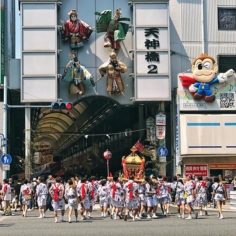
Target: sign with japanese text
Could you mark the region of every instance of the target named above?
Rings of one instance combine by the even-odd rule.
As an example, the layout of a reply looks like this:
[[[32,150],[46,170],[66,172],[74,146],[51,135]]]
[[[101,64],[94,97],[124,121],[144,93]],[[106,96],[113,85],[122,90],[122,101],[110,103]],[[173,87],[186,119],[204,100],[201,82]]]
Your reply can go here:
[[[156,117],[156,125],[162,125],[160,126],[165,125],[166,125],[166,115],[163,113],[161,112],[157,114]]]
[[[185,167],[185,176],[188,176],[190,174],[197,176],[208,176],[208,165],[206,164],[186,164]]]
[[[168,1],[164,1],[160,3],[133,3],[134,11],[134,54],[135,62],[134,66],[135,82],[135,101],[168,101],[171,99],[170,70],[170,65],[169,50],[170,46],[169,39],[169,8]]]
[[[164,126],[156,126],[156,137],[159,139],[164,139],[165,137],[166,128],[165,130],[166,127]]]
[[[210,102],[207,101],[203,95],[203,99],[197,99],[193,96],[193,92],[190,91],[190,87],[186,86],[187,83],[191,83],[192,74],[188,73],[180,73],[178,76],[178,92],[180,108],[180,111],[207,111],[207,110],[218,111],[224,110],[225,111],[236,111],[235,100],[235,96],[236,78],[234,74],[227,77],[227,81],[213,84],[209,86],[209,91],[214,95],[215,99],[214,101]],[[201,87],[203,88],[207,86],[206,85]],[[189,79],[189,81],[186,80]]]
[[[236,169],[236,164],[210,164],[210,169]]]

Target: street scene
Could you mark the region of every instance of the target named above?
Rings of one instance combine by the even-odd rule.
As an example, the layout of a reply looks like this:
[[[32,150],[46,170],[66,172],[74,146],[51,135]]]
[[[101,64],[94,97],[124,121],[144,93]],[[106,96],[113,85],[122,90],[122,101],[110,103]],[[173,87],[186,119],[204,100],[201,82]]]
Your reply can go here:
[[[202,216],[195,220],[189,221],[184,220],[177,217],[176,207],[170,207],[170,213],[167,217],[163,217],[158,208],[158,219],[153,220],[141,219],[133,222],[131,216],[125,223],[123,219],[119,220],[111,220],[109,216],[102,218],[99,211],[99,206],[95,205],[95,209],[92,215],[93,218],[83,221],[75,222],[73,220],[72,224],[68,224],[68,209],[65,214],[65,218],[66,222],[60,222],[55,225],[54,220],[53,212],[46,212],[46,218],[38,219],[38,213],[37,209],[29,212],[26,218],[22,218],[22,212],[16,212],[14,216],[0,216],[0,231],[2,235],[7,235],[11,236],[16,235],[46,235],[50,236],[57,235],[78,235],[78,234],[91,236],[94,235],[132,235],[130,236],[139,235],[157,235],[164,236],[168,235],[185,236],[226,236],[224,235],[234,236],[236,231],[235,226],[235,217],[236,219],[235,211],[227,211],[227,207],[223,208],[225,218],[223,222],[219,222],[217,218],[217,211],[209,207],[209,216]]]
[[[1,36],[0,59],[1,66],[0,85],[0,236],[53,235],[102,235],[217,236],[236,236],[236,44],[236,0],[86,0],[0,0],[0,32]]]

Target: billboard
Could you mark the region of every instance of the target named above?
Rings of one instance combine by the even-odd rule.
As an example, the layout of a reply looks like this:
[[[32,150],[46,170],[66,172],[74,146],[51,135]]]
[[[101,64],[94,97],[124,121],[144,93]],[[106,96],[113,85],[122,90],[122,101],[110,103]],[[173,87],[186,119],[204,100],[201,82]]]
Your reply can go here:
[[[236,128],[235,115],[216,115],[208,114],[210,115],[184,114],[180,114],[180,140],[181,138],[180,147],[181,155],[201,155],[206,154],[217,155],[228,154],[235,155],[236,151],[235,138],[236,140]]]
[[[191,73],[179,73],[178,76],[178,91],[180,111],[236,111],[235,102],[236,76],[233,74],[227,77],[227,80],[221,83],[216,83],[212,84],[209,88],[215,97],[215,100],[211,102],[207,102],[204,98],[204,96],[200,99],[196,99],[194,96],[195,92],[191,92],[190,86],[196,82],[193,77]]]
[[[160,3],[147,2],[147,3],[133,2],[134,35],[133,39],[134,45],[134,67],[135,89],[135,101],[170,101],[171,99],[170,61],[170,54],[169,50],[170,46],[169,37],[169,1],[165,1]]]
[[[21,2],[21,49],[22,47],[21,56],[21,102],[49,102],[57,100],[57,34],[57,3],[53,2],[45,3],[27,3]]]

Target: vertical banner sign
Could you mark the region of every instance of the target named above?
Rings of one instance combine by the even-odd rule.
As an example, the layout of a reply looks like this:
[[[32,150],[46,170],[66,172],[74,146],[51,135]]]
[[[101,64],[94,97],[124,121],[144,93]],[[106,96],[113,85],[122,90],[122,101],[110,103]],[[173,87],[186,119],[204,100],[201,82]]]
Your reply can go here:
[[[165,0],[160,3],[154,2],[141,3],[134,1],[133,5],[134,33],[134,66],[135,88],[135,101],[171,101],[170,59],[169,25],[169,0]]]
[[[5,30],[4,29],[4,6],[1,6],[1,79],[0,83],[1,85],[4,84],[5,67],[5,56],[4,58],[5,52],[5,42],[4,37],[5,39],[4,34]]]
[[[146,120],[146,139],[149,141],[154,141],[156,139],[155,134],[156,133],[155,126],[155,119],[152,117],[148,117]]]
[[[179,123],[179,111],[180,113],[179,109],[178,96],[177,97],[176,113],[175,120],[175,154],[176,170],[175,168],[176,174],[181,174],[181,170],[180,163],[181,159],[180,154],[180,131],[179,126],[180,128]]]

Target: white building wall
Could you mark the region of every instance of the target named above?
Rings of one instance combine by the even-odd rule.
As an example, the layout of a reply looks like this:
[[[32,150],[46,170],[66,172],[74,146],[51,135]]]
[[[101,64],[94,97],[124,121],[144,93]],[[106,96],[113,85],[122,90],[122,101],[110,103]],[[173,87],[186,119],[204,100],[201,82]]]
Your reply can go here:
[[[198,56],[202,51],[202,32],[201,9],[201,0],[193,0],[189,1],[181,0],[170,0],[170,43],[171,43],[170,47],[172,51],[171,62],[172,88],[177,87],[177,73],[184,72],[191,68],[191,64],[194,58]],[[235,39],[236,37],[236,30],[218,30],[218,7],[231,7],[235,8],[236,4],[236,0],[204,0],[204,22],[205,52],[216,59],[218,55],[236,55]]]

